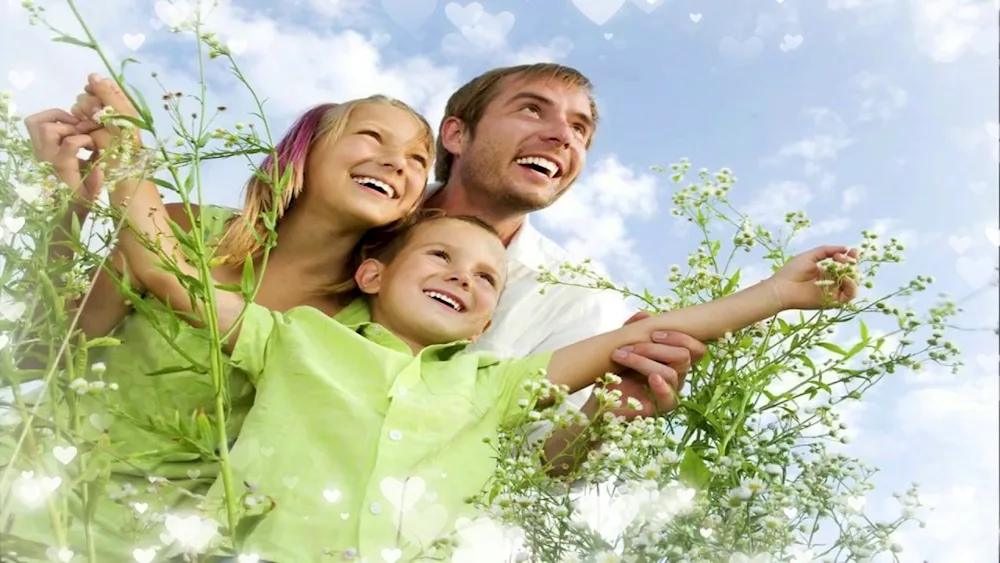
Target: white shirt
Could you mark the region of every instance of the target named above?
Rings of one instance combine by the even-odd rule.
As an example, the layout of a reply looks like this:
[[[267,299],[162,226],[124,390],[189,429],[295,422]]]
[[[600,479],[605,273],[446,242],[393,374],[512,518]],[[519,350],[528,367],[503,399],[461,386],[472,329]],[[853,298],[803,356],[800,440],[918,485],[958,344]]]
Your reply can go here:
[[[544,284],[537,279],[543,267],[557,274],[560,266],[568,262],[578,264],[579,259],[536,230],[527,217],[507,247],[508,277],[490,327],[469,349],[493,352],[502,357],[520,358],[537,353],[553,351],[596,335],[620,328],[635,311],[629,310],[622,295],[616,291],[576,287],[558,284]],[[580,409],[591,393],[589,387],[576,392],[569,397],[571,403]],[[427,196],[441,188],[440,184],[431,184],[427,190]]]

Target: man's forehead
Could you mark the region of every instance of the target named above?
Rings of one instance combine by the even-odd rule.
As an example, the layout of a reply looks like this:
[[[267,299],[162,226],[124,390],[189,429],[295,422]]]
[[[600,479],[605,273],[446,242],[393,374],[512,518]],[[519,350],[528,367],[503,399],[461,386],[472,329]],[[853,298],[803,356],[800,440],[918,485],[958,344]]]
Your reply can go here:
[[[558,103],[564,101],[571,106],[579,106],[579,110],[585,110],[590,114],[590,100],[589,91],[584,87],[556,77],[532,76],[508,76],[499,83],[499,90],[496,100],[503,102],[527,94],[540,96]]]

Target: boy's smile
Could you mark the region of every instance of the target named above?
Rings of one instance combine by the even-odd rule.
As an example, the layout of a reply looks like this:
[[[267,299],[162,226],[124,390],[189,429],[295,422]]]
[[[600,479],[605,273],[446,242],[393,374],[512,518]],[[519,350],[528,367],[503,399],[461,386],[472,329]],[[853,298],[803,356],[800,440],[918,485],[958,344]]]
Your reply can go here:
[[[478,225],[454,218],[443,218],[428,221],[417,226],[397,254],[384,262],[370,259],[359,268],[357,279],[360,288],[372,297],[372,320],[384,326],[417,350],[430,345],[477,338],[485,331],[496,308],[506,275],[506,250],[497,235]]]

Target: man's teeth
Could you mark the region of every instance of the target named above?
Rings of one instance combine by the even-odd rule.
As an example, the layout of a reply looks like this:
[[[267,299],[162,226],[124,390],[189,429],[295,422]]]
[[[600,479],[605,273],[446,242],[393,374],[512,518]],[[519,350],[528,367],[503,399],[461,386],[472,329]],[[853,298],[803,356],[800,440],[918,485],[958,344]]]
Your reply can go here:
[[[557,164],[547,159],[539,157],[523,157],[515,160],[516,163],[520,165],[531,166],[537,167],[543,169],[550,178],[555,176],[555,174],[560,170]]]
[[[391,198],[395,198],[395,191],[391,186],[379,180],[368,177],[353,177],[354,181],[360,185],[375,189]]]
[[[430,297],[442,302],[450,306],[457,311],[461,311],[462,307],[460,303],[456,302],[455,300],[448,296],[437,292],[431,291],[425,291],[424,293]]]

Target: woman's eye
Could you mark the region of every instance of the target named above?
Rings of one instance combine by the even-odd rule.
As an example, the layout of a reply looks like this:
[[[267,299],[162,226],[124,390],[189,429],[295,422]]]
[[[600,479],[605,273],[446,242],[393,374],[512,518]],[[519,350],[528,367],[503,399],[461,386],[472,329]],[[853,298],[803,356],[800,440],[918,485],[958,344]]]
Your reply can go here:
[[[412,158],[416,161],[422,166],[426,166],[427,164],[427,158],[421,155],[412,155],[411,159]]]
[[[361,134],[370,136],[377,140],[381,142],[382,138],[380,134],[378,132],[370,130],[363,130],[365,131],[361,131]]]
[[[441,258],[445,260],[449,259],[448,258],[448,254],[446,252],[442,251],[432,251],[429,253],[433,256]]]

